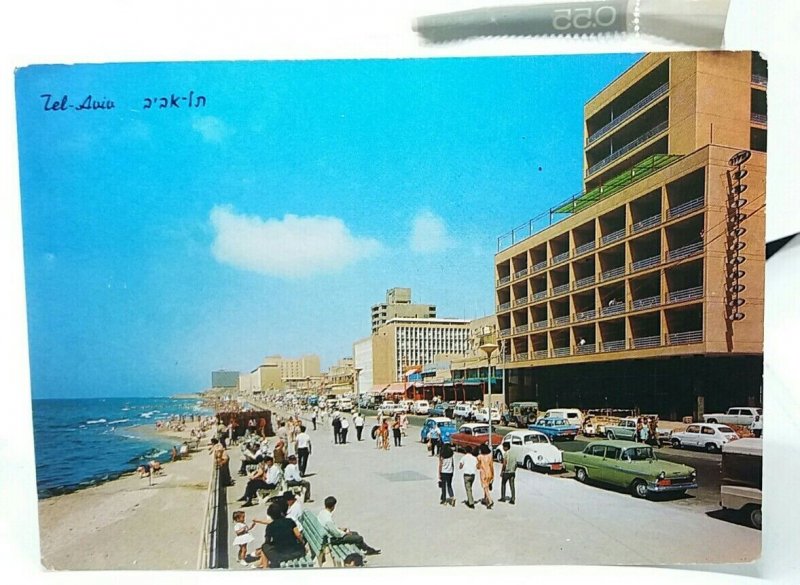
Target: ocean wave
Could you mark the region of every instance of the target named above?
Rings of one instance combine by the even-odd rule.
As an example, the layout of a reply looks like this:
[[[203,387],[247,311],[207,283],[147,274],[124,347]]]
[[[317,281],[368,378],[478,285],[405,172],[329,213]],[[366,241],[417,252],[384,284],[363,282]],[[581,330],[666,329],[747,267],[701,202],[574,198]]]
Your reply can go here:
[[[108,421],[104,418],[99,418],[101,419],[94,420],[90,420],[86,421],[86,424],[96,424],[105,423]]]
[[[106,424],[110,425],[117,424],[130,421],[126,417],[125,419],[121,419],[110,421]]]
[[[141,417],[145,418],[149,418],[157,411],[148,411],[150,412],[141,413],[140,416]]]

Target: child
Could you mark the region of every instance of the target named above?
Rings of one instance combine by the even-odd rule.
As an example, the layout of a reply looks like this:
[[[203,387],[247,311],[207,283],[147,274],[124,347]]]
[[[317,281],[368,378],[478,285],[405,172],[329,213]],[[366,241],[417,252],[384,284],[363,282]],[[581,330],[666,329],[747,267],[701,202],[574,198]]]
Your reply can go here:
[[[245,512],[241,510],[233,512],[232,517],[234,524],[233,528],[236,535],[233,544],[239,546],[238,559],[239,564],[244,565],[248,564],[246,560],[247,554],[247,545],[255,539],[249,530],[254,527],[254,523],[249,526],[245,523]]]

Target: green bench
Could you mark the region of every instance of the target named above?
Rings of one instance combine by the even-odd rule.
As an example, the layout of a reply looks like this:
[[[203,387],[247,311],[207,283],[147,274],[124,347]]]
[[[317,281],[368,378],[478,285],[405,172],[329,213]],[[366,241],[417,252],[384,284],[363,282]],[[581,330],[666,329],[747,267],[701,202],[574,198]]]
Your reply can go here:
[[[301,518],[301,523],[304,537],[309,546],[310,552],[304,559],[298,559],[288,563],[301,562],[309,562],[313,564],[286,564],[285,566],[323,566],[329,553],[334,566],[343,566],[344,559],[351,553],[361,553],[359,548],[351,544],[331,544],[329,536],[319,521],[316,515],[306,510]],[[281,567],[285,565],[282,562]]]

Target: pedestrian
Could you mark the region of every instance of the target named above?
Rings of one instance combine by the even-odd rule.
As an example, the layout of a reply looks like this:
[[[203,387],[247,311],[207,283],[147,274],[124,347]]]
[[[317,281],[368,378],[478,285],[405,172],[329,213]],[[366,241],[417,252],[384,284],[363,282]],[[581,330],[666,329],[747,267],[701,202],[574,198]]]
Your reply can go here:
[[[332,424],[334,435],[334,443],[339,444],[341,436],[341,419],[335,414],[332,420]]]
[[[313,430],[317,431],[317,420],[319,412],[319,407],[315,406],[312,412],[312,414],[311,418],[313,426]]]
[[[263,416],[259,418],[258,425],[258,434],[263,438],[267,437],[266,436],[266,427],[267,423],[265,418]],[[253,432],[253,429],[248,429],[252,432]]]
[[[649,429],[647,425],[643,422],[639,430],[639,442],[644,443],[642,444],[647,444],[649,439]]]
[[[253,528],[254,524],[247,526],[245,512],[242,510],[233,511],[232,518],[234,523],[233,528],[235,535],[233,542],[234,545],[239,547],[238,554],[238,563],[245,566],[248,564],[246,560],[248,544],[252,542],[254,538],[250,531]]]
[[[401,432],[399,416],[395,418],[395,419],[392,425],[392,431],[394,442],[395,447],[401,447]]]
[[[440,444],[441,431],[437,424],[434,424],[428,433],[429,446],[430,456],[433,456],[437,454],[437,451],[441,451],[439,442]]]
[[[231,477],[229,467],[229,456],[226,450],[220,441],[216,438],[211,438],[211,453],[214,458],[215,463],[219,471],[220,481],[222,485],[226,487],[234,485],[234,483]]]
[[[297,436],[295,441],[297,458],[300,474],[305,476],[309,456],[311,452],[311,439],[307,432],[305,426],[301,425],[300,428],[300,432]]]
[[[475,457],[476,447],[474,450],[467,447],[466,452],[459,463],[459,467],[462,471],[467,499],[466,504],[469,508],[474,509],[473,486],[476,474],[477,474],[477,458]]]
[[[380,554],[381,551],[372,547],[367,544],[362,536],[355,532],[337,527],[332,517],[337,501],[335,497],[331,496],[324,499],[324,509],[318,513],[318,519],[324,531],[329,537],[330,544],[334,545],[339,544],[354,544],[368,555],[373,555]]]
[[[477,458],[481,484],[484,494],[482,502],[487,509],[491,509],[494,503],[491,496],[491,492],[494,476],[494,464],[490,449],[487,443],[482,443],[479,449],[480,453]]]
[[[649,423],[649,444],[652,446],[658,447],[660,446],[658,438],[657,425],[657,417],[651,417]]]
[[[502,447],[503,451],[503,461],[501,475],[501,497],[499,501],[503,502],[507,500],[509,504],[515,504],[515,476],[518,463],[517,457],[510,449],[510,443],[504,442]],[[506,499],[506,487],[507,483],[510,487],[511,499]]]
[[[444,445],[440,451],[438,464],[439,482],[441,489],[441,493],[440,504],[444,505],[448,503],[452,506],[455,506],[455,500],[452,485],[452,481],[454,470],[453,451],[449,445]]]
[[[354,418],[354,425],[356,430],[357,436],[357,441],[362,441],[362,433],[365,421],[364,417],[362,416],[360,412],[357,412]]]
[[[277,465],[282,468],[286,465],[287,451],[286,444],[283,439],[278,439],[273,449],[272,457]]]
[[[407,430],[409,423],[408,418],[406,413],[401,413],[400,418],[400,426],[401,432],[403,437],[407,436]]]
[[[384,419],[382,423],[380,428],[381,440],[382,448],[385,450],[389,450],[389,427],[388,420]]]
[[[347,418],[342,416],[341,419],[341,437],[340,444],[347,444],[347,437],[349,426],[349,422]]]
[[[634,438],[635,443],[636,442],[640,442],[640,438],[642,433],[643,423],[641,418],[638,418],[637,421]]]

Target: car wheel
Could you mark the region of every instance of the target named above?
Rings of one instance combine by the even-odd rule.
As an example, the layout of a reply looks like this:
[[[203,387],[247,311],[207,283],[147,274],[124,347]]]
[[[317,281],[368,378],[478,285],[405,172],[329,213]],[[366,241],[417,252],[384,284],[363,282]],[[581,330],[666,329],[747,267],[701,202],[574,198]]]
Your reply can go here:
[[[534,470],[534,465],[532,460],[530,457],[526,457],[524,461],[524,465],[527,470],[532,471]],[[577,471],[576,474],[577,476]]]
[[[495,449],[494,454],[494,460],[497,462],[502,462],[503,459],[502,454],[499,449]]]
[[[713,443],[709,443],[704,447],[706,447],[706,451],[709,453],[715,453],[719,451],[719,447],[715,444]]]
[[[762,525],[762,512],[760,507],[751,507],[747,512],[747,518],[751,526],[761,531]]]
[[[636,479],[631,485],[631,489],[632,495],[638,498],[646,498],[648,493],[647,485],[644,481],[640,479]]]
[[[588,477],[587,473],[585,469],[581,467],[577,467],[575,471],[575,476],[577,480],[578,481],[582,483],[586,483]]]
[[[681,444],[679,439],[672,439],[671,443],[673,448],[679,449],[680,447],[681,449]]]
[[[613,431],[607,431],[606,434],[606,438],[609,440],[614,440],[615,438]]]

